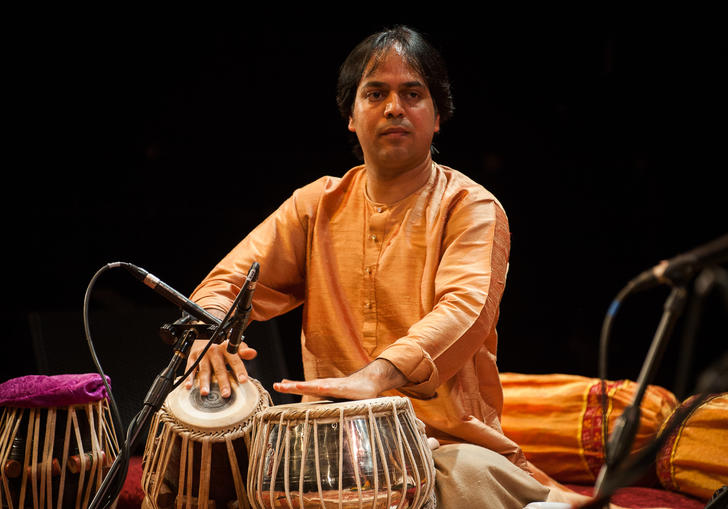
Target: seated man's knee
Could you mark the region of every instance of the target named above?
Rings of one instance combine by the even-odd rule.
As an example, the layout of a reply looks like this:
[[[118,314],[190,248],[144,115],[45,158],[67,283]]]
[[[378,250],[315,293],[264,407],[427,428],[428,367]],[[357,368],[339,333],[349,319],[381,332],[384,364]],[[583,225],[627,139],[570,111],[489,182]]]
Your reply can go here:
[[[549,491],[529,474],[498,453],[472,444],[453,444],[443,446],[432,452],[436,470],[436,490],[438,501],[438,508],[465,507],[469,503],[471,507],[506,508],[520,509],[530,502],[545,500]]]

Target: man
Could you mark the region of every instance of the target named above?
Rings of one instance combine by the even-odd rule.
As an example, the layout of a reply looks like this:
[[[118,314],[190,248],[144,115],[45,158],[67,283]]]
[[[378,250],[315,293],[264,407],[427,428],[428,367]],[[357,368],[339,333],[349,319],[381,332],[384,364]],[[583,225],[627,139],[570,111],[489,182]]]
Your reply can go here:
[[[267,320],[303,304],[302,352],[306,382],[285,380],[273,385],[277,391],[317,398],[364,399],[395,394],[410,396],[417,416],[425,423],[427,434],[443,444],[433,453],[438,471],[436,485],[439,507],[522,507],[532,501],[546,500],[549,490],[531,477],[525,458],[517,445],[503,435],[499,421],[502,405],[502,392],[496,364],[496,323],[507,270],[510,241],[507,217],[494,196],[461,173],[435,163],[431,155],[431,141],[453,110],[446,70],[438,53],[417,33],[403,26],[368,37],[353,50],[340,70],[337,100],[350,130],[357,138],[365,162],[340,178],[324,177],[298,190],[221,261],[193,293],[192,299],[221,318],[234,300],[253,261],[262,265],[253,303],[252,320]],[[242,360],[254,357],[255,351],[242,344],[237,356],[225,353],[225,345],[211,349],[199,365],[198,376],[201,392],[206,394],[214,374],[224,396],[229,395],[226,366],[243,382],[247,376]],[[191,352],[188,365],[196,360],[204,343],[200,341]]]

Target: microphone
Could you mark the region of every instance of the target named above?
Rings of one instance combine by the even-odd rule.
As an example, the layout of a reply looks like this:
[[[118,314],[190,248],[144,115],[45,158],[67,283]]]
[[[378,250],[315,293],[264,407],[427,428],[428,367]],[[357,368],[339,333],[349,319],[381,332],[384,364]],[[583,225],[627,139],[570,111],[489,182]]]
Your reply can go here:
[[[254,261],[250,268],[243,286],[236,300],[234,313],[230,319],[231,326],[228,336],[227,352],[231,354],[236,354],[243,338],[243,332],[247,326],[248,318],[252,309],[252,299],[259,273],[260,264]]]
[[[676,256],[668,260],[663,261],[650,269],[643,272],[629,282],[629,286],[632,291],[646,289],[659,284],[675,284],[684,283],[695,274],[698,270],[707,265],[715,263],[721,263],[728,260],[728,234],[725,235],[685,253]]]
[[[123,267],[128,271],[136,278],[141,281],[147,286],[195,318],[205,323],[212,325],[220,325],[221,320],[209,313],[205,310],[146,270],[127,262],[115,262],[107,264],[112,268]]]

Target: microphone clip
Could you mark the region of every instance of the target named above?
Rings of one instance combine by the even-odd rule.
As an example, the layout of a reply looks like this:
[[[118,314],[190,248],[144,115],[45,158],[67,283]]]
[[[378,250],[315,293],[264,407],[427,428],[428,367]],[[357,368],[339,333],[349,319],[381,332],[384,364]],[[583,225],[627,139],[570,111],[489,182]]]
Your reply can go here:
[[[214,334],[217,327],[216,325],[197,323],[179,323],[179,320],[175,322],[163,324],[159,329],[159,334],[163,342],[168,345],[171,346],[175,345],[180,338],[188,331],[194,331],[197,339],[209,340]]]
[[[260,266],[258,262],[253,262],[242,287],[231,307],[232,313],[229,319],[224,322],[221,326],[222,331],[225,332],[228,340],[227,352],[231,354],[237,353],[239,347],[243,340],[243,333],[248,324],[250,314],[252,310],[252,299],[255,289],[259,273]]]

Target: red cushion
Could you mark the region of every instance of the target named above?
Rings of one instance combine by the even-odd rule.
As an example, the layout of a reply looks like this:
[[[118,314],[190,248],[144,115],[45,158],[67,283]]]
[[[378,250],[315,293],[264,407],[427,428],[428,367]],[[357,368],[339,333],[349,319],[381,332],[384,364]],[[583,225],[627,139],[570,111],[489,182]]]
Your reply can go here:
[[[658,489],[639,487],[620,488],[612,499],[612,502],[625,508],[637,509],[659,507],[687,509],[704,509],[704,503],[690,497],[678,493]],[[118,500],[117,509],[140,509],[143,498],[143,492],[141,488],[142,466],[141,457],[136,456],[131,459],[128,473],[123,490]],[[582,494],[591,495],[593,487],[569,484],[568,487]]]
[[[704,509],[705,503],[698,500],[675,492],[652,488],[631,486],[617,490],[617,491],[610,501],[616,505],[632,509],[639,509],[660,507],[678,509]],[[594,489],[590,486],[585,486],[570,484],[565,485],[578,493],[591,496]]]
[[[141,486],[142,470],[142,460],[141,456],[133,456],[130,461],[127,477],[124,484],[122,492],[119,497],[117,505],[117,509],[139,509],[144,498],[144,494]]]

